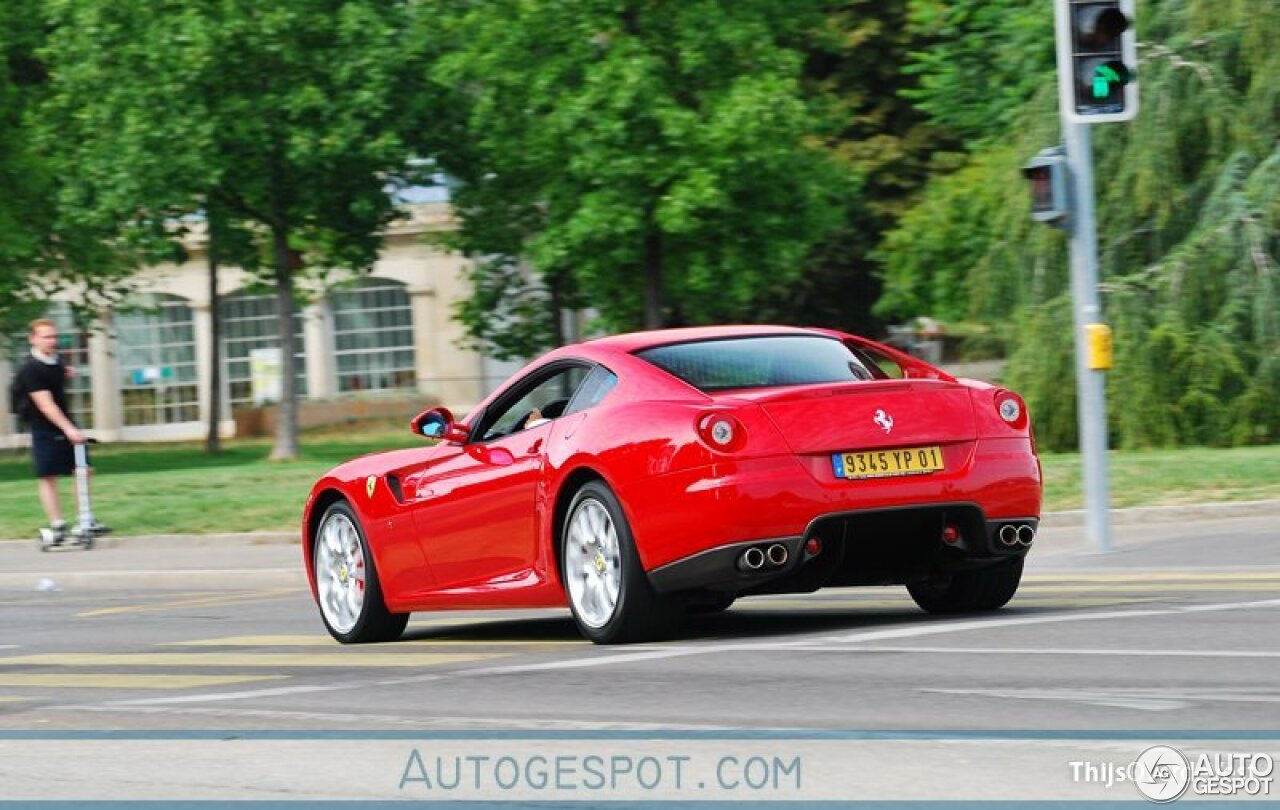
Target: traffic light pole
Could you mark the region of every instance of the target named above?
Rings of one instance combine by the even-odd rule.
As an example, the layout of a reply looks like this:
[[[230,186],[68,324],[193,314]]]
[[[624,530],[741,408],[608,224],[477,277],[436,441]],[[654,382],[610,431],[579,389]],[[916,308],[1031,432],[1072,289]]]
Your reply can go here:
[[[1070,255],[1078,406],[1077,411],[1082,461],[1087,538],[1098,552],[1108,552],[1111,547],[1108,488],[1105,372],[1091,367],[1088,327],[1102,322],[1099,290],[1093,161],[1090,126],[1063,120],[1063,129],[1069,177],[1072,185],[1072,214],[1070,220]]]

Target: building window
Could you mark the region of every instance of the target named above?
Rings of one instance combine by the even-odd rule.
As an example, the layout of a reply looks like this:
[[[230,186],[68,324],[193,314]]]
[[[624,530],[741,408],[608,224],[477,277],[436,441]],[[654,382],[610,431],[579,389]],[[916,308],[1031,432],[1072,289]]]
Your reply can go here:
[[[253,396],[251,370],[251,354],[256,349],[279,347],[275,295],[240,293],[223,298],[220,302],[223,339],[223,365],[230,407],[234,409],[253,405]],[[296,388],[299,399],[307,396],[307,387],[304,336],[304,317],[299,308],[294,309],[295,372]]]
[[[70,305],[64,302],[54,302],[43,316],[55,322],[59,336],[59,352],[65,364],[74,369],[74,376],[66,381],[66,391],[70,418],[79,428],[90,429],[94,427],[89,344],[89,334],[78,328]],[[30,355],[29,335],[24,331],[10,339],[12,367],[14,374]]]
[[[329,298],[333,314],[337,382],[338,392],[407,389],[416,388],[416,368],[410,300],[402,283],[382,279],[365,279],[358,283],[330,294]]]
[[[123,400],[123,424],[127,426],[168,424],[199,421],[199,401],[194,326],[191,308],[182,299],[167,295],[144,295],[134,299],[128,308],[118,311],[115,321]]]

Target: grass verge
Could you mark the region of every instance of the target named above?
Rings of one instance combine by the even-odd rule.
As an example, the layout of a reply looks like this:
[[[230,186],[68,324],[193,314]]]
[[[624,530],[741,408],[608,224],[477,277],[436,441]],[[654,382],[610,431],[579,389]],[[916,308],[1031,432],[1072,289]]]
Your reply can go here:
[[[269,462],[270,440],[236,440],[219,456],[207,457],[197,443],[104,445],[93,448],[98,477],[94,489],[94,504],[99,517],[123,534],[209,533],[296,529],[307,492],[318,477],[339,462],[366,453],[421,444],[401,428],[381,428],[354,433],[332,431],[305,435],[301,458],[293,462]],[[1227,449],[1205,448],[1111,453],[1111,504],[1116,507],[1183,504],[1280,498],[1280,446]],[[33,537],[42,520],[28,454],[0,453],[0,538]],[[1047,454],[1042,459],[1045,478],[1045,512],[1081,508],[1081,460],[1074,454]],[[63,502],[69,521],[74,515],[73,488],[69,480],[62,484]]]

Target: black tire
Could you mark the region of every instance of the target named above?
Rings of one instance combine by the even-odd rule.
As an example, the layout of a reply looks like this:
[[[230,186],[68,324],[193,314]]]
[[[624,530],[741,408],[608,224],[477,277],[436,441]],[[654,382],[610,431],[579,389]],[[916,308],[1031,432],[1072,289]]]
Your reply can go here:
[[[339,500],[328,507],[317,525],[316,535],[312,537],[312,571],[318,576],[319,535],[332,516],[339,514],[345,516],[354,527],[362,549],[366,568],[365,595],[358,618],[350,630],[344,633],[331,625],[323,610],[320,610],[321,619],[331,636],[343,644],[352,644],[391,641],[401,637],[411,614],[405,613],[392,613],[386,608],[374,560],[361,524],[354,511],[345,500]]]
[[[927,580],[907,585],[908,591],[918,606],[930,613],[945,614],[991,611],[1003,607],[1015,594],[1019,586],[1023,567],[1023,558],[1007,560],[986,568],[956,572],[945,578]]]
[[[573,602],[567,579],[562,583],[576,624],[582,635],[597,644],[619,644],[658,639],[670,633],[678,623],[681,613],[677,605],[654,591],[642,566],[636,548],[634,538],[617,497],[607,485],[599,481],[591,481],[582,486],[575,495],[569,507],[559,541],[561,571],[567,578],[566,551],[571,522],[579,507],[588,499],[596,500],[608,513],[618,538],[621,570],[619,592],[612,617],[599,627],[593,627],[583,620]]]

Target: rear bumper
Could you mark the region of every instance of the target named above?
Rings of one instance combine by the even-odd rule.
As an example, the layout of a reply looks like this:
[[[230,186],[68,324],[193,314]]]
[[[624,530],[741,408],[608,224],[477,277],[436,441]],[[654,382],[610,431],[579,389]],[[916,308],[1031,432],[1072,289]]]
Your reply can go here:
[[[708,551],[744,543],[780,538],[796,539],[808,536],[817,522],[839,515],[963,503],[979,510],[983,521],[1036,520],[1041,508],[1041,468],[1026,438],[1001,438],[962,442],[945,446],[946,471],[927,475],[849,481],[835,478],[828,456],[778,456],[725,462],[640,480],[623,487],[620,494],[634,533],[643,567],[650,572]]]
[[[837,513],[821,516],[810,523],[802,536],[731,543],[705,550],[647,572],[655,589],[663,593],[705,590],[736,593],[806,592],[829,585],[901,584],[967,567],[976,567],[1025,556],[1032,546],[1039,520],[1029,517],[988,520],[977,505],[970,503],[944,503]],[[786,564],[749,569],[742,563],[745,551],[774,544],[782,544],[790,551]],[[959,533],[953,542],[944,541],[943,528],[951,526]]]

